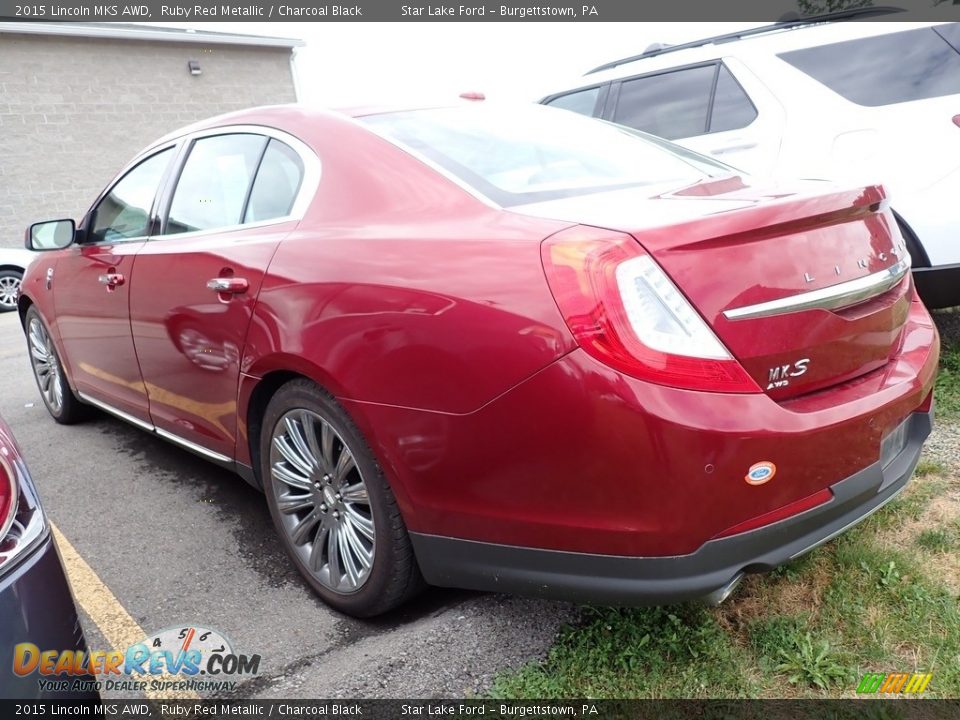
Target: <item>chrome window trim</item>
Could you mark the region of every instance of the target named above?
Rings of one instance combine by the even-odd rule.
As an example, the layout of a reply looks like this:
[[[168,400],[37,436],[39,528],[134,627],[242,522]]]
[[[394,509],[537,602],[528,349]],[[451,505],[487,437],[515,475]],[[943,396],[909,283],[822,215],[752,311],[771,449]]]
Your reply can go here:
[[[766,317],[812,309],[834,310],[850,306],[864,301],[888,291],[900,282],[910,269],[910,257],[905,252],[899,261],[887,269],[858,278],[823,288],[775,300],[723,311],[723,315],[729,320],[734,321]]]
[[[240,224],[174,234],[161,234],[153,235],[148,238],[141,238],[153,243],[183,238],[199,238],[250,229],[264,228],[289,222],[299,222],[302,218],[289,215],[281,218],[274,218],[253,223]]]
[[[267,227],[293,221],[298,222],[302,220],[318,189],[322,175],[322,163],[318,155],[305,143],[289,133],[269,126],[261,125],[242,124],[213,127],[188,133],[173,139],[174,142],[189,145],[203,138],[235,134],[253,134],[276,140],[289,146],[300,158],[303,164],[303,176],[297,196],[289,213],[285,216],[249,223],[240,223],[232,225],[174,234],[160,234],[152,235],[148,238],[150,242],[178,238],[191,238],[242,230]],[[190,156],[188,152],[182,162],[176,169],[176,178],[170,192],[168,205],[172,200],[183,169]],[[165,216],[169,211],[169,207],[165,207],[160,210]],[[146,157],[152,150],[140,154]]]

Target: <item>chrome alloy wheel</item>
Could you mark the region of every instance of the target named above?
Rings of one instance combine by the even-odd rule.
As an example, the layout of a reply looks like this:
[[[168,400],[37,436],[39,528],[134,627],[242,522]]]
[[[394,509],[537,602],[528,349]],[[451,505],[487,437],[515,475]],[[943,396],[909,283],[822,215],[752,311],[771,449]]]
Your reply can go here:
[[[50,337],[42,323],[36,316],[30,320],[28,332],[28,342],[32,366],[41,392],[47,404],[54,414],[60,413],[63,404],[63,385],[61,377],[61,369]]]
[[[21,278],[8,274],[0,277],[0,308],[7,310],[13,310],[17,308],[18,295],[21,283]]]
[[[347,594],[357,591],[369,577],[373,563],[375,548],[375,529],[367,488],[352,451],[329,423],[316,413],[303,409],[294,409],[283,415],[274,428],[270,445],[270,470],[274,497],[283,527],[302,563],[323,586],[337,593]]]

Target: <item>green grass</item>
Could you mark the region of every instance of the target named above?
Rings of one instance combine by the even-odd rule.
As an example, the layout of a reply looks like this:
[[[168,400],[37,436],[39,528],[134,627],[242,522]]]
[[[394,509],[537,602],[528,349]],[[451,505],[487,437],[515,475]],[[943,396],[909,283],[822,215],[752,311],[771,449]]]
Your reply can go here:
[[[747,697],[756,691],[740,653],[712,615],[705,608],[689,605],[632,610],[584,608],[582,625],[565,628],[544,663],[528,665],[515,674],[498,678],[493,690],[494,696],[522,698],[691,697],[711,697],[719,686],[728,697]]]
[[[947,527],[931,528],[922,531],[917,538],[917,544],[924,549],[930,552],[937,553],[945,553],[955,548],[957,544],[954,529]]]
[[[946,472],[947,468],[944,463],[934,460],[924,458],[921,459],[916,468],[915,472],[918,477],[922,477],[935,474],[942,474]]]

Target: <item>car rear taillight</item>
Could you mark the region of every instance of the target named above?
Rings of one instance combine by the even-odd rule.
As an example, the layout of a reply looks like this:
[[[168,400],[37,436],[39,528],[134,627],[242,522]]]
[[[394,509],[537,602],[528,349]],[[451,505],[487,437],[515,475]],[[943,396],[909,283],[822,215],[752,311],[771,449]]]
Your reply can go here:
[[[654,260],[628,235],[585,226],[578,226],[553,235],[542,243],[541,252],[545,273],[556,302],[575,339],[584,350],[602,362],[633,377],[659,384],[682,388],[718,392],[747,393],[762,392],[758,386],[726,349],[702,318]]]
[[[955,115],[952,119],[953,123],[959,127],[960,127],[960,115]]]
[[[0,448],[0,542],[5,538],[13,522],[16,513],[19,490],[17,486],[16,477],[9,462],[6,457],[6,448]]]

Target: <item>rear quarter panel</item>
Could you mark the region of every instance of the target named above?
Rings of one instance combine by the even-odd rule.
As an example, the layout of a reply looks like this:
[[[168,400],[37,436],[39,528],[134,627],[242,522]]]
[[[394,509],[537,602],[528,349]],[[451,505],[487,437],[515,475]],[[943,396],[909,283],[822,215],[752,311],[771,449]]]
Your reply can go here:
[[[395,146],[348,121],[332,121],[326,132],[297,134],[316,149],[322,161],[322,180],[314,203],[301,225],[279,246],[261,290],[245,348],[240,393],[240,416],[246,419],[250,395],[259,378],[276,371],[290,371],[310,377],[342,401],[349,402],[351,414],[389,471],[394,450],[379,443],[379,430],[368,422],[364,407],[390,405],[443,414],[470,414],[574,348],[574,344],[550,292],[540,262],[540,240],[571,223],[523,216],[489,206]],[[238,447],[238,461],[249,462],[248,447]]]

